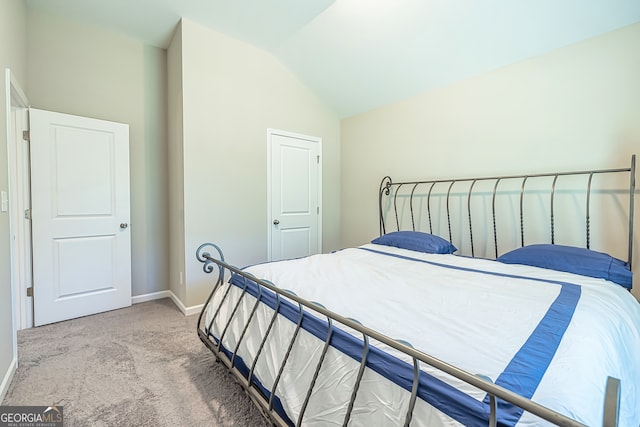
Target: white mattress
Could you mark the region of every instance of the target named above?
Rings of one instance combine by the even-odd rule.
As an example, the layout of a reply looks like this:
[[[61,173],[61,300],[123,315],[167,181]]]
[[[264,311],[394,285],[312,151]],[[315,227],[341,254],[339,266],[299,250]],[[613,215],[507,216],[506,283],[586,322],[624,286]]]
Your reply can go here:
[[[431,255],[389,247],[370,244],[333,253],[294,260],[252,266],[245,270],[309,300],[321,302],[329,310],[351,318],[390,337],[409,342],[416,348],[473,374],[481,374],[497,381],[505,371],[511,373],[513,360],[529,360],[518,353],[524,346],[534,357],[538,347],[534,341],[525,344],[553,304],[560,316],[569,316],[571,324],[560,328],[561,341],[551,354],[552,360],[541,379],[531,391],[533,400],[588,425],[601,425],[606,378],[612,376],[621,379],[621,426],[640,426],[640,305],[624,288],[604,280],[549,270],[449,255]],[[330,347],[304,416],[304,425],[342,425],[360,361]],[[398,425],[404,422],[410,392],[372,369],[367,369],[358,393],[350,425]],[[311,333],[302,330],[275,393],[289,418],[297,419],[324,343]],[[292,320],[279,316],[255,368],[255,377],[267,390],[271,389],[295,326]],[[456,413],[467,409],[436,409],[422,399],[417,400],[411,426],[473,425],[474,419]],[[238,358],[247,366],[251,366],[274,311],[260,304],[238,349]],[[223,347],[233,351],[256,301],[253,296],[245,295],[223,338]],[[232,286],[211,330],[213,336],[219,336],[243,290]],[[485,393],[427,366],[421,366],[422,370],[439,378],[479,402],[485,398]],[[517,426],[544,425],[539,418],[526,413],[518,418]],[[223,287],[215,295],[207,312],[207,326],[225,291]],[[573,314],[562,313],[565,308],[556,301],[564,288],[563,299],[576,306]],[[398,358],[412,362],[393,350],[385,349]],[[533,278],[567,283],[563,285],[537,280]],[[546,336],[538,331],[536,337],[546,342]]]

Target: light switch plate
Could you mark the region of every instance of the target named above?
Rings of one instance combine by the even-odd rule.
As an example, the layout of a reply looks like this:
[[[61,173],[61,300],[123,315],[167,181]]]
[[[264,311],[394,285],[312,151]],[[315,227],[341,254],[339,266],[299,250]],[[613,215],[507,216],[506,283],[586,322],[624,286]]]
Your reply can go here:
[[[1,194],[1,212],[7,212],[8,210],[8,196],[6,191],[2,191]]]

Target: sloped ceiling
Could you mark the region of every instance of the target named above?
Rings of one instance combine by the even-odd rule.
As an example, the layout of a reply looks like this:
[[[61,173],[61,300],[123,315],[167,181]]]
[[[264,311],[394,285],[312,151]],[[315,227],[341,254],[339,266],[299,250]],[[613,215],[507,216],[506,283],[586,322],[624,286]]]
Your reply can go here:
[[[347,117],[561,47],[587,39],[640,21],[640,0],[279,0],[26,0],[30,7],[115,30],[155,46],[166,47],[178,21],[183,17],[252,44],[272,53],[342,117]]]

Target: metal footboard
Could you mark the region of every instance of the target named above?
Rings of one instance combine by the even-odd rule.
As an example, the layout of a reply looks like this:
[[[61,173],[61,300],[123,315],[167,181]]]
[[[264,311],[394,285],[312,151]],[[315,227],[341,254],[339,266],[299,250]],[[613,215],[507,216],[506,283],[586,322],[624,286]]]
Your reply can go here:
[[[259,279],[225,262],[221,249],[212,243],[205,243],[198,248],[196,255],[207,274],[217,270],[218,277],[198,319],[197,330],[199,338],[229,370],[266,417],[275,425],[284,426],[291,425],[274,409],[274,398],[277,387],[290,355],[295,347],[304,312],[326,320],[328,325],[326,337],[319,360],[314,368],[312,380],[306,394],[298,419],[292,420],[295,426],[303,425],[306,408],[313,393],[335,329],[345,327],[362,336],[363,350],[351,396],[344,404],[347,408],[342,426],[349,424],[360,385],[367,363],[371,340],[385,344],[403,353],[413,360],[413,384],[404,425],[410,426],[417,397],[420,377],[423,373],[420,368],[421,364],[426,364],[455,377],[486,392],[489,398],[488,426],[498,426],[498,399],[512,404],[558,426],[584,426],[578,422],[510,391],[479,375],[474,375],[420,351],[403,342],[395,340],[363,325],[354,319],[344,317],[327,309],[321,305],[304,299],[267,281]],[[222,343],[225,334],[247,292],[246,285],[227,319],[217,319],[222,322],[220,337],[213,337],[209,332],[224,304],[232,304],[227,299],[231,285],[227,286],[217,307],[212,307],[213,315],[209,324],[204,324],[205,315],[215,294],[222,290],[226,273],[236,274],[259,285],[258,295],[234,348],[224,350]],[[285,300],[298,307],[299,317],[286,352],[268,396],[254,381],[254,371],[268,337],[272,330],[281,305]],[[265,290],[273,292],[276,297],[276,307],[247,374],[242,372],[236,364],[238,349],[247,332]],[[620,384],[617,379],[608,378],[605,397],[603,427],[617,426],[618,420]]]

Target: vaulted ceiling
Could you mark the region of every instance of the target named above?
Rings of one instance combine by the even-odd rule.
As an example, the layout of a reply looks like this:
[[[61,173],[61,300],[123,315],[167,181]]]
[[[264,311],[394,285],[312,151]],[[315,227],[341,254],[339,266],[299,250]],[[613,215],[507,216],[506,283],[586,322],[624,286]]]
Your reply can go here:
[[[271,53],[343,118],[424,92],[628,25],[640,22],[640,0],[279,0],[26,0],[29,6],[121,32],[151,45],[166,47],[179,20],[183,17],[254,45]]]

